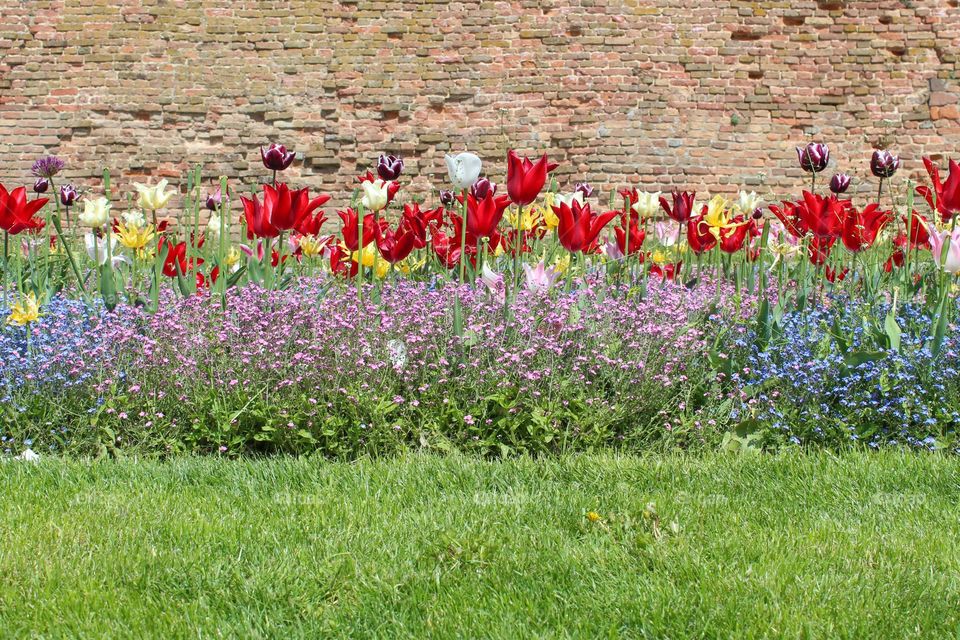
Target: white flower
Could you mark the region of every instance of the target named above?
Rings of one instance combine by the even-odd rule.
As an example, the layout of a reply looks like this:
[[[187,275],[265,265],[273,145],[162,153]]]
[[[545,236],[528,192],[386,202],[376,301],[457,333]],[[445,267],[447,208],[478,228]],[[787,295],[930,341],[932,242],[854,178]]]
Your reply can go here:
[[[659,200],[662,192],[657,192],[638,192],[638,201],[632,204],[632,209],[642,217],[652,217],[660,208]]]
[[[386,207],[388,202],[388,184],[380,179],[373,181],[364,181],[361,185],[364,192],[361,202],[365,209],[372,212],[380,211]]]
[[[536,267],[531,267],[524,262],[523,266],[526,276],[526,288],[536,293],[545,293],[552,287],[559,275],[559,272],[552,268],[547,268],[542,260]]]
[[[208,235],[218,239],[221,229],[221,218],[219,214],[211,214],[206,227]],[[224,224],[224,229],[229,232],[228,226]]]
[[[395,370],[402,370],[406,364],[407,358],[407,350],[404,342],[396,339],[392,339],[387,344],[392,364]]]
[[[661,245],[665,247],[669,247],[675,245],[678,239],[679,229],[678,224],[668,220],[656,222],[653,226],[654,233]]]
[[[168,183],[167,179],[163,179],[153,186],[136,183],[133,184],[139,193],[138,200],[138,204],[141,208],[155,211],[165,206],[175,193],[174,189],[166,193],[165,190]]]
[[[106,238],[98,238],[94,233],[87,233],[84,237],[86,251],[91,260],[99,266],[106,264],[108,257],[112,255],[112,265],[115,266],[119,263],[128,261],[124,256],[118,254],[116,249],[117,241],[117,237],[111,233],[110,238],[110,250],[109,255],[107,249],[107,242]]]
[[[86,226],[93,228],[98,228],[102,227],[108,222],[111,205],[107,198],[102,196],[94,200],[88,199],[84,199],[84,210],[79,216],[80,222]]]
[[[15,457],[16,460],[20,460],[34,463],[38,462],[40,458],[39,454],[38,454],[31,449],[27,448],[19,455]]]
[[[762,201],[759,195],[755,192],[740,191],[737,203],[737,209],[743,214],[748,215],[752,213],[755,209],[761,205]]]
[[[584,203],[583,193],[578,191],[570,194],[563,194],[557,193],[554,197],[554,206],[558,207],[562,204],[566,204],[568,207],[572,207],[575,200],[582,206]]]
[[[470,187],[476,182],[480,174],[482,166],[482,162],[480,158],[474,154],[468,152],[464,152],[454,156],[446,155],[445,160],[447,165],[450,182],[457,190],[461,191]]]
[[[505,294],[504,279],[503,275],[494,271],[485,263],[481,271],[481,280],[497,301],[502,303],[505,299]]]
[[[137,209],[132,209],[123,213],[121,217],[126,225],[136,228],[142,228],[146,223],[143,213]]]

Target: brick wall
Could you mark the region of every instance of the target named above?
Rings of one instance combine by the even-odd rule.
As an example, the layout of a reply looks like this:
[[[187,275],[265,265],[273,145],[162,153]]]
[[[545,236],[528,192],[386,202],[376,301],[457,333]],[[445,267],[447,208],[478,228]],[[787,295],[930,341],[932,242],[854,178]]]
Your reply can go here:
[[[256,147],[266,141],[279,140],[303,155],[286,177],[337,194],[333,204],[341,204],[356,175],[382,151],[402,154],[414,179],[405,191],[424,194],[444,183],[443,153],[466,148],[480,154],[492,179],[502,182],[508,145],[530,153],[546,151],[562,163],[558,176],[564,187],[584,178],[604,190],[629,182],[648,189],[730,190],[741,184],[766,192],[794,190],[802,182],[792,146],[813,139],[830,142],[839,168],[866,179],[870,149],[882,145],[904,156],[905,168],[894,183],[921,172],[920,154],[960,155],[960,11],[957,0],[662,0],[536,0],[449,3],[436,0],[271,1],[259,0],[0,0],[0,181],[8,186],[29,183],[29,166],[40,153],[56,153],[67,160],[69,179],[91,186],[105,165],[111,167],[120,193],[129,192],[129,179],[149,174],[170,177],[177,185],[187,164],[201,163],[205,179],[225,174],[249,184],[265,178]]]

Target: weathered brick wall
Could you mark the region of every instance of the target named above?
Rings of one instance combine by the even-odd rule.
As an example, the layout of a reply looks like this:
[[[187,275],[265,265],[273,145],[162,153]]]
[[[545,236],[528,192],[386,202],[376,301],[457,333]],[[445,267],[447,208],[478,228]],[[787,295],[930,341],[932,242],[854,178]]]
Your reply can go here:
[[[792,146],[812,138],[830,142],[838,167],[865,178],[871,148],[888,147],[905,158],[901,179],[921,171],[921,154],[960,155],[960,84],[960,11],[957,0],[623,0],[538,0],[445,3],[435,0],[272,1],[258,0],[0,0],[0,181],[9,186],[28,183],[30,162],[42,153],[56,153],[69,161],[68,178],[91,186],[104,165],[113,169],[121,193],[132,178],[148,174],[170,176],[177,185],[187,164],[201,163],[205,179],[225,174],[249,184],[266,177],[256,147],[267,140],[281,141],[303,155],[286,177],[337,194],[336,204],[380,151],[402,154],[416,179],[406,190],[423,194],[444,183],[443,153],[467,148],[482,156],[494,181],[503,181],[505,150],[511,145],[529,154],[545,150],[562,163],[558,176],[564,186],[584,178],[604,190],[630,182],[651,190],[675,186],[728,191],[743,183],[766,192],[795,190],[801,180]]]

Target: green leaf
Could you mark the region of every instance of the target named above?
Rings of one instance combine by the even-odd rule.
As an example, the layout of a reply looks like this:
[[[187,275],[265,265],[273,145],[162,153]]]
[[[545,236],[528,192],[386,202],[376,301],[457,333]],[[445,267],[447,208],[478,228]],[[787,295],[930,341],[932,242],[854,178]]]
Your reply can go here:
[[[892,311],[887,314],[884,323],[884,327],[886,335],[889,341],[890,348],[896,352],[899,352],[902,332]]]

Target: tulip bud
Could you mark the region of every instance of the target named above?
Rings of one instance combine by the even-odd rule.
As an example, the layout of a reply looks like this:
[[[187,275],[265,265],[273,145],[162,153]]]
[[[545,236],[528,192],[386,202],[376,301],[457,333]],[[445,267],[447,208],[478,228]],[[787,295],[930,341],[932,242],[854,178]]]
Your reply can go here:
[[[821,172],[828,166],[830,153],[828,146],[822,143],[811,143],[804,147],[798,147],[796,148],[800,165],[803,171],[817,173]]]
[[[224,198],[219,187],[216,191],[208,194],[205,205],[209,211],[218,211],[224,199]]]
[[[584,198],[588,198],[592,196],[594,192],[594,188],[590,184],[586,182],[576,182],[574,191],[582,194]]]
[[[272,142],[266,150],[262,146],[260,149],[263,163],[266,168],[273,171],[279,171],[286,170],[294,160],[295,154],[292,150],[288,152],[285,146]]]
[[[754,220],[761,220],[763,217],[763,209],[762,207],[758,207],[753,210],[752,216]]]
[[[60,201],[63,206],[72,206],[79,196],[77,189],[72,185],[61,185],[60,192]]]
[[[449,190],[440,190],[439,195],[441,203],[445,206],[450,206],[455,202],[455,197],[453,191]]]
[[[471,187],[471,193],[476,200],[483,200],[489,195],[496,195],[497,185],[489,180],[489,179],[485,177],[483,178],[479,178]]]
[[[404,167],[404,162],[399,156],[381,154],[378,159],[377,168],[378,176],[385,181],[392,181],[397,179],[401,174]]]
[[[34,191],[38,194],[45,193],[48,189],[50,184],[48,179],[43,177],[39,177],[35,182],[34,187]]]
[[[841,194],[847,191],[851,183],[851,179],[847,174],[839,173],[833,176],[830,182],[829,189],[835,194]]]
[[[878,150],[873,153],[871,161],[871,170],[874,176],[881,178],[891,178],[896,172],[900,165],[900,160],[898,156],[891,155],[889,151],[884,150],[882,151]]]

